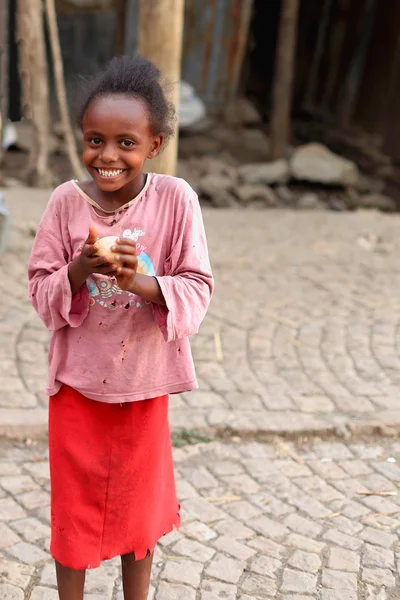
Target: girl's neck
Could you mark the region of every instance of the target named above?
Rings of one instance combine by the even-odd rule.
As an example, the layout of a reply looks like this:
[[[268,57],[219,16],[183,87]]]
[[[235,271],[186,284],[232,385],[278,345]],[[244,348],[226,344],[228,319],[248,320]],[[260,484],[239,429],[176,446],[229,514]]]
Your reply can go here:
[[[84,182],[81,186],[84,191],[103,208],[109,211],[116,210],[136,197],[143,189],[146,183],[147,175],[141,172],[141,175],[122,188],[114,192],[104,192],[97,186],[93,180]]]

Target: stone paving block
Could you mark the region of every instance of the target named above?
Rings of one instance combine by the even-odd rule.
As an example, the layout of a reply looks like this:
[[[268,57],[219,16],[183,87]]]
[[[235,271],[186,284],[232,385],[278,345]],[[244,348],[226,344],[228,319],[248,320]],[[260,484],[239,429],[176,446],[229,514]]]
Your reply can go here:
[[[7,552],[18,560],[24,563],[29,564],[34,564],[41,561],[48,559],[49,555],[36,546],[29,543],[24,542],[20,542],[7,549]]]
[[[86,574],[85,589],[86,593],[93,593],[103,595],[111,596],[114,586],[115,581],[118,575],[118,569],[112,566],[102,564],[100,568],[92,569],[88,569]]]
[[[298,534],[290,534],[286,539],[286,544],[290,547],[296,548],[300,550],[317,554],[321,553],[325,547],[326,544],[319,542]]]
[[[36,517],[40,519],[42,521],[48,524],[50,524],[50,507],[48,504],[47,506],[43,506],[38,508],[34,511]]]
[[[346,460],[339,463],[342,468],[349,476],[354,477],[358,477],[366,475],[369,475],[372,471],[369,465],[367,465],[364,461],[360,460]]]
[[[44,587],[40,587],[38,586],[33,588],[30,600],[58,600],[58,594],[56,590]]]
[[[286,548],[282,545],[278,544],[270,539],[266,539],[261,536],[256,536],[256,537],[248,541],[247,545],[269,556],[276,558],[281,558],[285,556],[287,552]]]
[[[0,563],[1,567],[0,576],[0,581],[4,583],[8,583],[24,589],[28,586],[35,569],[33,566],[28,565],[1,557]]]
[[[172,548],[172,552],[176,554],[189,557],[196,561],[205,562],[209,561],[215,554],[215,550],[212,549],[196,541],[183,538],[176,543]]]
[[[312,574],[285,568],[282,581],[281,592],[312,593],[316,592],[317,579],[316,575],[312,575]]]
[[[328,529],[324,534],[322,538],[326,540],[344,548],[347,548],[351,550],[357,550],[362,546],[362,541],[354,537],[345,534],[335,529]]]
[[[1,487],[8,492],[14,495],[20,493],[39,489],[39,487],[33,480],[30,476],[26,475],[13,475],[15,476],[2,477],[1,482]]]
[[[0,476],[6,476],[10,475],[13,476],[21,473],[21,467],[19,466],[14,462],[7,461],[1,460],[0,463]]]
[[[284,526],[280,524],[275,522],[271,519],[265,516],[260,516],[249,520],[246,523],[250,528],[265,536],[269,538],[280,538],[288,534],[289,530]]]
[[[237,584],[245,568],[245,562],[235,559],[230,558],[221,554],[219,554],[212,559],[205,571],[206,575],[216,578],[228,583]]]
[[[181,507],[183,518],[183,520],[200,520],[206,523],[211,523],[225,518],[225,514],[221,509],[201,498],[198,497],[185,500],[181,502]]]
[[[394,554],[392,550],[385,549],[381,547],[374,546],[369,544],[365,544],[363,549],[362,556],[362,562],[364,566],[375,566],[390,569],[394,568]]]
[[[55,565],[54,566],[53,560],[50,564],[45,564],[42,570],[40,579],[40,583],[44,586],[55,586],[57,585]]]
[[[196,591],[192,588],[185,585],[169,583],[164,581],[161,582],[155,597],[156,600],[196,600]]]
[[[331,548],[330,551],[328,561],[328,568],[340,571],[358,572],[360,567],[360,558],[357,552],[341,548]]]
[[[384,586],[390,588],[395,586],[396,582],[394,577],[392,573],[389,569],[385,569],[376,567],[375,568],[365,567],[362,572],[362,580],[366,583],[371,584],[375,586]]]
[[[13,521],[11,525],[13,529],[21,535],[26,541],[30,542],[34,542],[39,539],[46,538],[50,536],[50,528],[37,519],[32,517],[30,518],[14,521]],[[0,540],[1,538],[1,532],[0,534]]]
[[[345,479],[349,477],[348,473],[342,468],[334,462],[324,462],[317,460],[310,462],[311,469],[323,479],[330,481]],[[352,462],[351,460],[347,462]]]
[[[221,480],[225,482],[229,485],[234,492],[240,494],[240,493],[247,494],[253,494],[257,493],[260,489],[260,485],[255,481],[247,474],[243,473],[244,474],[240,474],[221,477]]]
[[[321,589],[321,600],[358,600],[356,592],[342,590],[336,591],[338,590],[333,590]]]
[[[385,548],[390,548],[397,539],[395,535],[382,531],[380,531],[371,527],[366,527],[360,534],[360,538],[366,542],[374,545],[381,546]]]
[[[365,596],[366,600],[392,600],[393,596],[392,594],[392,598],[389,598],[389,597],[385,589],[386,588],[378,588],[368,585],[365,586],[365,591],[366,595]]]
[[[20,541],[19,536],[15,533],[4,523],[0,523],[0,549],[4,549],[14,545]]]
[[[296,550],[290,558],[288,562],[288,565],[297,569],[308,572],[313,573],[319,570],[321,565],[321,559],[315,554],[298,550]]]
[[[273,580],[258,574],[246,572],[243,577],[241,581],[241,587],[242,591],[246,593],[251,597],[256,597],[260,596],[262,598],[266,596],[275,597],[276,591],[276,585]]]
[[[17,519],[24,518],[26,515],[25,511],[11,498],[0,499],[0,521],[7,521]]]
[[[261,509],[246,501],[239,501],[235,502],[231,502],[223,505],[224,510],[230,514],[234,518],[245,521],[254,517],[258,516],[262,513]]]
[[[23,464],[24,469],[28,471],[35,479],[43,480],[47,480],[50,478],[49,465],[48,460],[41,462],[27,462]]]
[[[277,559],[267,556],[257,556],[251,561],[249,569],[253,572],[272,578],[274,578],[278,570],[281,569],[282,565],[281,561]]]
[[[193,560],[173,561],[169,560],[166,564],[165,568],[161,575],[162,579],[174,583],[188,584],[195,588],[197,588],[200,584],[200,576],[204,566],[201,563],[192,561]]]
[[[256,550],[251,548],[247,545],[243,543],[240,543],[231,537],[225,536],[220,536],[219,538],[212,542],[213,546],[220,551],[230,555],[235,558],[239,560],[247,560],[256,554]]]
[[[339,571],[324,569],[322,572],[322,586],[328,588],[338,590],[344,590],[357,591],[357,578],[356,574]]]
[[[23,493],[16,496],[17,501],[25,507],[25,508],[30,509],[38,508],[46,506],[49,504],[49,494],[40,490],[37,490],[29,492]]]
[[[195,468],[192,467],[181,469],[181,472],[184,478],[196,488],[198,489],[205,488],[212,488],[217,486],[218,482],[206,467],[202,466]]]
[[[0,598],[3,600],[24,600],[24,594],[21,589],[12,585],[0,583]]]
[[[255,536],[255,531],[241,523],[240,521],[232,518],[227,517],[213,524],[212,526],[215,531],[222,535],[226,536],[230,536],[234,535],[235,539],[240,540],[248,540]]]
[[[200,595],[201,600],[215,600],[219,599],[228,600],[236,600],[237,596],[237,586],[225,583],[222,583],[209,580],[204,580],[202,584]]]
[[[312,538],[318,537],[322,530],[322,526],[317,523],[310,520],[311,519],[306,519],[297,514],[291,514],[286,518],[284,522],[287,527],[293,531],[299,534]]]
[[[203,523],[199,521],[195,521],[191,522],[185,523],[181,526],[181,532],[184,534],[201,542],[205,542],[217,537],[217,533],[209,527]]]

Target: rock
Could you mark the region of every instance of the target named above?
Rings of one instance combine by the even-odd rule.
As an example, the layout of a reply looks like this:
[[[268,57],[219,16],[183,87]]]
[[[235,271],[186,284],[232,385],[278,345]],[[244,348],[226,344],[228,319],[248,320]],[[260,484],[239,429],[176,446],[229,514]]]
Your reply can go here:
[[[213,207],[220,208],[233,208],[238,206],[237,200],[235,198],[230,192],[226,190],[222,190],[214,195],[211,199],[211,203]]]
[[[296,199],[295,195],[290,188],[285,185],[278,185],[275,189],[275,191],[278,197],[281,201],[287,205],[290,205],[294,203]]]
[[[17,180],[19,179],[9,177],[4,180],[4,186],[7,188],[19,188],[26,187],[24,182],[21,180]]]
[[[238,129],[230,127],[225,124],[215,125],[213,129],[210,132],[210,138],[221,143],[225,146],[231,147],[235,147],[237,145],[239,137],[238,134]]]
[[[394,200],[386,195],[376,193],[374,194],[369,194],[360,196],[357,203],[359,208],[376,208],[382,211],[387,212],[394,212],[396,209],[396,204]]]
[[[201,180],[200,185],[200,189],[203,194],[207,197],[212,199],[216,196],[226,191],[230,191],[232,187],[232,182],[230,178],[224,175],[214,173],[206,176]]]
[[[356,185],[356,188],[359,192],[367,194],[376,193],[382,193],[385,187],[385,183],[382,179],[377,179],[361,174],[360,175]]]
[[[225,112],[225,121],[231,124],[241,124],[245,126],[251,126],[258,125],[262,120],[259,113],[251,101],[245,98],[239,98],[230,103]]]
[[[235,192],[241,203],[246,204],[246,205],[250,203],[260,201],[267,206],[276,206],[278,202],[277,198],[274,192],[269,186],[255,185],[244,184],[238,187]]]
[[[219,152],[221,148],[221,142],[207,135],[181,135],[179,139],[179,157],[184,159],[193,156],[200,156],[220,153]]]
[[[313,143],[299,147],[295,150],[291,159],[290,164],[291,173],[293,177],[298,180],[320,183],[327,185],[339,185],[345,187],[356,186],[360,176],[358,169],[355,163],[331,152],[328,148],[320,144]]]
[[[259,129],[241,129],[237,135],[235,150],[236,154],[242,162],[256,162],[269,161],[270,145],[269,138]]]
[[[322,204],[317,194],[313,193],[309,192],[311,193],[306,193],[301,196],[300,197],[298,201],[297,206],[299,209],[312,209],[321,208]]]
[[[238,176],[237,173],[237,169],[223,160],[219,160],[215,158],[211,158],[205,162],[205,171],[207,175],[221,175],[225,177],[229,178],[231,186],[237,185]]]
[[[328,204],[328,209],[332,211],[339,212],[346,211],[347,207],[346,202],[342,199],[337,197],[333,197],[329,199]]]
[[[289,168],[288,163],[284,160],[279,160],[269,163],[259,163],[243,165],[238,170],[239,179],[242,183],[251,184],[264,184],[268,185],[276,183],[283,183],[287,181],[289,176]]]

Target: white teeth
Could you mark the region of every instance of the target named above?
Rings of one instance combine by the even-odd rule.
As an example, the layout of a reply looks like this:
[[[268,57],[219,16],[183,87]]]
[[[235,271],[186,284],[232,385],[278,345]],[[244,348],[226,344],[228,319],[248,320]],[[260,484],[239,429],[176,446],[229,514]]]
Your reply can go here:
[[[123,169],[114,170],[110,170],[100,169],[99,167],[98,171],[102,177],[114,177],[120,175],[123,171]]]

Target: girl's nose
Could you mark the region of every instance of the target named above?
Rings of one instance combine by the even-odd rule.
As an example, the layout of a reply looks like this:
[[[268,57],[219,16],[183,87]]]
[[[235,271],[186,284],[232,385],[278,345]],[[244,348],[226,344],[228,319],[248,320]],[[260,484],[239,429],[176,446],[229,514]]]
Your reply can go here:
[[[112,162],[118,159],[118,155],[117,150],[114,145],[109,144],[103,146],[100,159],[104,161],[102,162]]]

